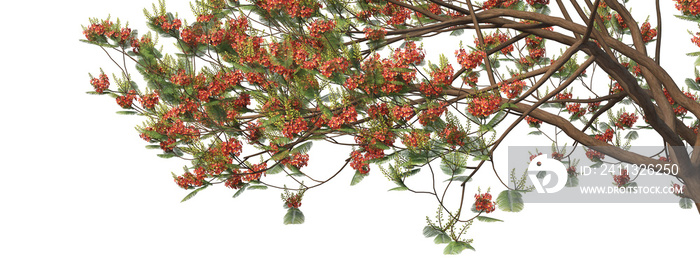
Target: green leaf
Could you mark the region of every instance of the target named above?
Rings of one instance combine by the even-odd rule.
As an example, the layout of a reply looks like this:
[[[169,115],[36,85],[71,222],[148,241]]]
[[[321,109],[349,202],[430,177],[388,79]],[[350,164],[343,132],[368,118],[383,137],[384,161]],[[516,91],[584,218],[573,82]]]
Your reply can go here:
[[[680,207],[683,209],[691,209],[693,204],[693,201],[689,198],[681,198],[679,202]]]
[[[297,208],[289,208],[287,212],[284,217],[283,221],[285,225],[294,224],[300,224],[304,223],[305,219],[304,215],[303,215],[302,211]]]
[[[499,123],[506,117],[506,113],[504,111],[500,111],[486,124],[492,128],[496,126]]]
[[[236,198],[242,194],[249,185],[248,183],[244,183],[241,188],[239,188],[237,192],[233,195],[233,198]]]
[[[435,244],[443,244],[448,243],[452,240],[451,239],[445,232],[441,231],[439,232],[435,238],[434,241]]]
[[[159,149],[161,148],[160,145],[156,145],[150,144],[152,145],[146,145],[145,147],[148,149]]]
[[[446,255],[455,255],[460,254],[463,250],[468,249],[474,250],[474,248],[469,244],[465,242],[459,241],[453,241],[448,244],[445,248],[443,253]]]
[[[164,158],[168,159],[166,158],[171,158],[176,156],[175,154],[171,153],[167,153],[163,154],[157,154],[158,157]]]
[[[181,203],[186,201],[192,198],[193,197],[200,191],[207,188],[209,186],[205,186],[198,188],[194,190],[191,192],[181,200]]]
[[[504,190],[498,195],[496,202],[499,209],[503,211],[510,212],[519,212],[524,208],[524,204],[522,199],[522,195],[518,192],[513,190]]]
[[[529,135],[541,135],[544,133],[541,131],[533,131],[529,133],[527,134]]]
[[[635,131],[630,131],[625,137],[625,139],[634,140],[638,138],[639,136],[637,132]]]
[[[299,145],[291,150],[292,153],[296,153],[305,154],[310,150],[313,145],[313,141],[309,141]]]
[[[409,189],[406,187],[398,186],[400,187],[396,187],[389,190],[390,191],[406,191]]]
[[[351,181],[351,184],[349,185],[353,186],[357,184],[365,178],[368,174],[362,174],[358,171],[356,171]]]
[[[579,183],[579,180],[577,176],[573,176],[569,175],[567,181],[565,185],[567,187],[577,187]]]
[[[452,36],[458,36],[463,34],[464,33],[464,29],[458,29],[453,31],[449,34]]]
[[[685,79],[686,86],[687,84],[689,88],[698,91],[700,91],[700,87],[696,82],[694,79],[687,78],[688,79]]]
[[[255,186],[250,186],[246,189],[251,190],[266,190],[268,187],[264,185],[253,185]]]
[[[122,115],[134,115],[139,113],[135,111],[134,111],[118,111],[115,113]]]
[[[503,222],[503,220],[498,219],[485,216],[477,216],[477,218],[479,221],[488,222]]]
[[[423,235],[428,238],[431,237],[432,237],[444,232],[440,230],[433,227],[434,226],[427,225],[429,226],[425,226],[423,230]]]

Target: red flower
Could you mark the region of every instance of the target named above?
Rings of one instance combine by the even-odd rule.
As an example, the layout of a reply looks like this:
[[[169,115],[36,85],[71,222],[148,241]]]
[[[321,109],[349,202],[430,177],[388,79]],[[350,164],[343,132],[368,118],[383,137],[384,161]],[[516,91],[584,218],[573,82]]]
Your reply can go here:
[[[635,113],[631,113],[623,112],[619,117],[615,123],[615,127],[616,126],[622,129],[627,128],[631,128],[638,118]]]
[[[103,73],[102,73],[97,77],[99,78],[92,78],[90,82],[91,84],[94,88],[97,93],[102,93],[109,87],[110,83],[108,77]]]
[[[468,111],[471,114],[477,117],[485,118],[499,110],[500,106],[501,97],[495,93],[491,93],[493,94],[484,95],[473,98],[469,104]]]
[[[525,86],[526,84],[524,81],[520,80],[514,80],[514,81],[507,83],[502,83],[504,82],[499,83],[500,90],[505,94],[507,98],[512,99],[517,98],[520,93]]]
[[[467,54],[464,49],[461,49],[454,52],[457,58],[458,63],[468,70],[473,69],[482,64],[485,57],[486,57],[486,53],[482,51],[477,50]]]
[[[308,124],[306,120],[302,118],[296,118],[284,124],[283,133],[284,136],[291,139],[292,138],[296,135],[304,131],[308,130]]]
[[[605,142],[611,142],[614,134],[614,132],[611,128],[607,128],[603,134],[599,134],[595,135],[595,138],[598,140]]]
[[[495,209],[495,204],[490,193],[484,193],[480,194],[475,194],[475,210],[479,212],[492,213]]]
[[[438,119],[445,111],[446,110],[445,106],[446,105],[441,103],[441,104],[431,106],[427,109],[422,112],[419,116],[419,122],[424,126],[429,124]]]
[[[613,175],[613,178],[615,183],[618,187],[618,188],[623,186],[627,184],[630,180],[630,176],[628,175],[627,170],[622,170],[620,175]]]
[[[430,133],[425,133],[419,132],[414,130],[414,131],[404,135],[402,138],[402,143],[409,148],[416,148],[420,147],[426,143],[429,139],[430,137]]]
[[[533,127],[539,127],[542,122],[542,121],[536,118],[530,116],[526,116],[525,119],[528,124]]]
[[[116,97],[116,101],[120,107],[121,106],[123,108],[131,108],[133,101],[136,97],[136,92],[133,90],[129,90],[126,95]]]
[[[159,101],[159,97],[157,93],[153,93],[145,95],[144,95],[138,98],[143,107],[147,109],[153,109],[158,102]]]
[[[650,24],[649,22],[644,22],[640,30],[641,30],[642,38],[643,42],[645,43],[649,42],[655,38],[657,34],[657,30],[655,29],[651,29]]]
[[[364,28],[364,33],[366,38],[372,40],[383,40],[386,35],[387,31],[383,28],[374,29],[367,27],[368,28]]]

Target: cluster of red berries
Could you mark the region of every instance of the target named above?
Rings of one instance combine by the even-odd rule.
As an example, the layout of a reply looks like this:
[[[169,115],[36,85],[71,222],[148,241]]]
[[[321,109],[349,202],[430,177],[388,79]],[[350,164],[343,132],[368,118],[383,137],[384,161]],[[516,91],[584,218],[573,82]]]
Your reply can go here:
[[[652,41],[657,35],[657,30],[655,29],[651,29],[651,26],[649,22],[644,22],[642,25],[640,31],[641,29],[642,39],[644,43],[646,43]]]
[[[623,186],[627,184],[630,180],[630,177],[626,169],[625,170],[621,170],[621,174],[619,175],[613,175],[613,178],[616,186],[617,184],[618,188]]]
[[[423,146],[430,138],[430,133],[422,132],[414,130],[409,133],[402,136],[402,143],[409,148],[418,148]]]
[[[123,108],[131,108],[133,101],[136,97],[136,91],[134,90],[129,90],[126,95],[124,95],[116,97],[116,101],[119,106]]]
[[[635,113],[631,113],[623,112],[619,117],[615,123],[615,126],[619,127],[620,129],[631,128],[638,118]]]
[[[336,26],[336,25],[335,21],[331,20],[327,21],[320,20],[316,20],[312,22],[311,23],[309,29],[310,34],[308,34],[312,37],[320,38],[323,33],[333,30]]]
[[[687,15],[691,15],[696,16],[700,14],[700,1],[696,0],[674,0],[676,3],[675,7],[684,14]]]
[[[93,78],[89,81],[94,88],[97,93],[102,93],[108,88],[110,84],[109,79],[104,73],[102,73],[97,77],[99,78]]]
[[[484,193],[480,194],[475,194],[475,210],[479,212],[490,213],[494,211],[495,209],[495,204],[493,200],[492,202],[492,195],[489,193]]]
[[[458,49],[455,53],[458,63],[466,69],[473,69],[482,64],[485,57],[486,57],[486,53],[483,51],[477,50],[467,54],[464,49]]]
[[[628,26],[624,21],[622,17],[619,13],[615,13],[614,16],[616,19],[621,28],[624,29],[628,28]]]
[[[469,104],[468,108],[468,112],[473,115],[477,117],[484,118],[494,113],[500,109],[500,105],[501,99],[500,95],[496,93],[491,93],[472,98]]]
[[[243,184],[239,170],[236,169],[232,175],[225,181],[225,186],[232,189],[238,189],[242,187],[244,185]]]
[[[505,83],[503,82],[499,83],[499,87],[501,91],[505,94],[507,98],[512,99],[517,98],[525,86],[526,84],[524,81],[520,80],[516,80],[509,82]]]
[[[296,135],[304,131],[308,130],[308,122],[303,118],[299,117],[285,123],[282,132],[284,136],[290,139],[291,139]]]
[[[175,146],[175,139],[171,138],[167,138],[169,139],[162,141],[159,143],[160,147],[163,151],[168,152],[173,151],[173,150]]]
[[[559,160],[561,160],[564,156],[564,154],[557,151],[555,151],[551,153],[551,155],[552,159]]]
[[[542,123],[542,121],[536,118],[530,116],[526,116],[525,119],[528,124],[533,127],[539,127]]]
[[[542,155],[542,153],[540,152],[536,154],[531,154],[529,157],[529,161],[531,162],[532,160],[538,156]]]
[[[153,109],[158,102],[159,100],[159,96],[157,92],[153,92],[155,93],[152,93],[141,96],[138,98],[143,108],[149,109]]]
[[[354,122],[357,120],[358,115],[354,106],[350,106],[345,108],[342,113],[333,116],[327,125],[333,129],[337,129],[341,127],[342,125]]]
[[[613,138],[613,136],[615,132],[610,128],[607,128],[604,133],[595,135],[595,139],[605,142],[611,142]]]
[[[442,103],[439,104],[430,106],[419,115],[418,117],[420,124],[424,125],[425,126],[433,122],[439,118],[446,110],[446,104]]]

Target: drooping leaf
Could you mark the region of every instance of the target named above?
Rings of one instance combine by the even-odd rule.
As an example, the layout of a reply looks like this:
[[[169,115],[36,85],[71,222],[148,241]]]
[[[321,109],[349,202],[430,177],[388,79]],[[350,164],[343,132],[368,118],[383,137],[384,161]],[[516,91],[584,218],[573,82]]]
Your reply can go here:
[[[363,180],[367,175],[368,174],[362,174],[358,171],[356,171],[351,181],[351,184],[349,185],[353,186],[357,184]]]
[[[441,233],[443,233],[444,232],[432,226],[428,225],[429,226],[425,226],[423,230],[423,234],[424,236],[429,238],[437,235]]]
[[[625,137],[625,139],[634,140],[638,138],[639,136],[637,132],[635,131],[630,131]]]
[[[252,185],[254,186],[250,186],[246,189],[251,190],[266,190],[268,187],[264,185]]]
[[[579,183],[579,180],[577,176],[573,176],[569,175],[567,181],[565,185],[567,187],[577,187]]]
[[[284,217],[284,221],[283,221],[285,225],[294,224],[300,224],[304,223],[305,219],[304,215],[303,215],[302,211],[297,208],[289,208],[287,212]]]
[[[499,209],[503,211],[510,212],[517,212],[521,211],[524,207],[524,203],[522,199],[522,195],[518,192],[513,190],[504,190],[498,195],[496,202]]]
[[[463,250],[468,249],[474,250],[474,248],[469,244],[465,242],[459,241],[453,241],[448,244],[445,248],[443,253],[446,255],[455,255],[460,254]]]
[[[448,243],[452,240],[451,239],[445,232],[440,231],[435,238],[434,241],[435,244],[443,244]]]
[[[249,185],[248,183],[244,183],[241,188],[239,188],[235,194],[234,193],[233,198],[236,198],[242,194]]]
[[[693,204],[693,201],[689,198],[681,198],[679,202],[680,207],[683,209],[691,209]]]
[[[209,186],[203,186],[194,190],[184,197],[181,201],[182,202],[184,202],[190,199],[195,196],[198,192],[207,188]]]
[[[485,216],[477,216],[477,218],[479,221],[486,222],[503,222],[503,220],[498,219]]]

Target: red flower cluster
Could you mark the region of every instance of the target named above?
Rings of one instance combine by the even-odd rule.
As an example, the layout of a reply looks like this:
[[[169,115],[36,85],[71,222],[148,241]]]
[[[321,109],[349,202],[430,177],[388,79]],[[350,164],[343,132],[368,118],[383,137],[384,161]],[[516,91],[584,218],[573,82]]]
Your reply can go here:
[[[389,109],[387,105],[387,103],[381,103],[377,104],[373,104],[368,107],[367,112],[371,118],[376,119],[386,116],[389,114]]]
[[[285,123],[282,131],[284,136],[291,139],[296,135],[304,131],[308,130],[308,125],[307,121],[303,118],[297,118]]]
[[[136,92],[133,90],[129,90],[126,95],[120,96],[119,95],[116,99],[117,104],[123,108],[131,108],[133,101],[136,97]]]
[[[189,85],[192,81],[192,76],[186,73],[184,69],[180,69],[177,73],[172,76],[171,75],[170,81],[174,84],[178,85],[183,86]]]
[[[484,46],[480,45],[478,38],[474,40],[474,44],[479,48],[477,49],[485,50],[491,48],[493,48],[502,43],[507,41],[509,36],[504,33],[494,33],[492,34],[483,36],[483,41],[484,41],[483,45]],[[502,54],[507,54],[513,51],[514,49],[513,45],[511,44],[501,49]]]
[[[605,142],[611,142],[614,134],[614,132],[611,128],[607,128],[604,133],[595,135],[595,139]]]
[[[486,52],[478,50],[467,54],[464,49],[460,49],[454,52],[457,58],[458,63],[466,69],[473,69],[482,64],[485,57],[486,57]]]
[[[698,46],[699,48],[700,46],[700,32],[696,33],[691,39],[691,43],[692,42]],[[697,83],[697,78],[696,81]]]
[[[499,85],[500,90],[505,94],[507,98],[512,99],[517,98],[521,91],[522,91],[526,84],[524,81],[520,80],[514,80],[514,81],[506,83],[501,82]]]
[[[261,122],[258,121],[254,123],[249,123],[246,129],[247,132],[248,130],[248,139],[250,142],[254,142],[261,138],[262,137],[262,133],[264,129]]]
[[[390,18],[385,23],[392,25],[397,25],[404,24],[406,19],[410,18],[411,12],[409,9],[392,3],[388,3],[379,11]]]
[[[500,106],[501,98],[497,93],[492,93],[490,94],[484,95],[473,98],[470,102],[468,108],[468,112],[473,115],[477,117],[485,118],[499,110]]]
[[[97,93],[102,93],[108,88],[110,84],[109,79],[104,73],[102,73],[97,77],[99,78],[93,78],[89,81],[94,88]]]
[[[397,120],[401,121],[405,121],[411,118],[415,115],[414,108],[409,105],[405,105],[401,106],[397,106],[393,107],[391,112],[393,117]]]
[[[354,122],[357,120],[357,113],[355,107],[351,106],[344,109],[342,113],[338,115],[334,115],[329,122],[327,125],[333,129],[337,129],[344,124],[346,124]]]
[[[446,108],[444,103],[440,103],[440,104],[431,106],[422,112],[418,117],[420,124],[424,125],[425,126],[432,122],[436,120],[445,112]]]
[[[367,27],[363,29],[365,30],[364,31],[365,37],[370,40],[380,40],[384,39],[387,33],[386,29],[382,28],[374,29]]]
[[[353,90],[357,88],[364,83],[365,77],[365,75],[363,74],[356,74],[351,76],[345,81],[344,87],[348,89],[349,90]]]
[[[339,57],[340,58],[335,58],[327,61],[322,64],[319,68],[319,71],[326,77],[331,77],[332,74],[337,71],[344,71],[349,67],[349,63],[345,58]]]
[[[539,127],[542,123],[542,121],[536,118],[530,116],[526,116],[525,119],[528,124],[533,127]]]
[[[573,117],[579,117],[583,116],[586,112],[586,110],[583,110],[580,103],[570,103],[566,105],[566,110],[570,113],[571,113]]]
[[[586,157],[592,161],[599,161],[605,158],[604,154],[601,152],[600,152],[593,150],[586,150]]]
[[[601,102],[591,102],[593,103],[588,103],[587,111],[588,110],[590,112],[594,112],[598,110],[601,104]]]
[[[527,0],[527,3],[531,5],[537,5],[535,4],[545,5],[549,4],[549,0]]]
[[[644,22],[642,25],[640,31],[641,29],[642,39],[644,43],[646,43],[652,41],[657,35],[657,30],[655,29],[651,29],[651,26],[649,22]]]
[[[309,156],[308,154],[294,153],[280,161],[280,164],[297,167],[298,169],[308,165]]]
[[[403,135],[402,139],[402,143],[409,148],[418,148],[424,145],[430,138],[430,133],[425,133],[417,131],[414,130],[407,134]]]
[[[615,13],[614,16],[618,22],[618,23],[622,29],[625,29],[629,27],[626,25],[628,24],[624,23],[624,21],[622,17],[619,13]]]
[[[695,16],[700,14],[700,1],[696,0],[674,0],[676,3],[675,7],[684,14],[687,15],[691,15]]]
[[[507,8],[521,1],[519,0],[489,0],[485,2],[484,2],[482,6],[485,10],[491,9],[494,8]]]
[[[678,116],[681,116],[687,113],[687,109],[683,107],[679,104],[675,103],[674,99],[671,97],[666,88],[664,88],[663,92],[667,99],[670,104],[672,105],[674,113]],[[697,98],[692,94],[688,92],[684,92],[684,95],[689,98],[690,98],[695,101]]]
[[[240,173],[237,169],[234,174],[229,177],[225,182],[225,186],[232,189],[237,189],[241,188],[243,184],[242,181]]]
[[[159,97],[158,93],[152,93],[150,94],[144,95],[138,98],[143,107],[144,108],[149,109],[153,109],[158,102],[159,101]]]
[[[259,180],[259,178],[266,172],[264,171],[267,167],[267,164],[268,163],[264,162],[259,164],[254,164],[249,167],[241,178],[242,181],[247,182],[253,180]]]
[[[622,170],[620,175],[613,175],[613,178],[615,183],[618,187],[618,188],[623,186],[627,184],[630,180],[630,176],[628,174],[627,170]]]
[[[369,165],[366,161],[368,160],[362,154],[359,150],[356,150],[351,153],[351,160],[350,164],[351,168],[355,169],[355,170],[359,171],[360,174],[366,174],[370,171]]]
[[[193,187],[196,187],[201,186],[204,184],[204,180],[207,176],[202,172],[200,171],[195,175],[189,172],[184,173],[182,176],[175,177],[175,181],[177,185],[184,189],[189,189]]]
[[[182,20],[178,19],[169,20],[167,16],[163,15],[164,16],[153,17],[152,23],[156,26],[167,32],[171,30],[179,30],[182,25]]]
[[[291,0],[262,0],[260,1],[256,1],[256,5],[269,12],[278,10],[284,12],[290,16],[295,18],[297,17],[308,18],[322,6],[317,1]]]
[[[301,196],[300,194],[296,194],[291,196],[285,200],[286,206],[289,208],[299,208],[301,205]]]
[[[406,67],[412,64],[420,64],[423,60],[425,56],[425,53],[422,48],[418,48],[415,42],[411,41],[406,41],[403,48],[398,48],[394,50],[391,57],[395,62],[395,66],[400,67]]]
[[[435,97],[441,95],[443,91],[444,86],[450,85],[454,70],[451,65],[447,64],[444,68],[434,70],[430,73],[432,78],[431,82],[422,82],[419,87],[419,91],[425,95],[429,97]]]
[[[480,194],[475,194],[475,210],[479,212],[492,213],[495,209],[495,204],[490,193],[484,193]]]
[[[320,20],[316,20],[312,22],[311,23],[309,28],[310,34],[308,34],[312,37],[319,38],[324,33],[333,30],[336,26],[336,25],[335,21],[331,20],[327,21]]]
[[[460,130],[457,126],[451,125],[449,125],[441,131],[438,135],[448,144],[452,145],[453,147],[456,146],[462,146],[466,143],[464,142],[467,137],[465,132]]]
[[[555,97],[555,100],[564,100],[573,98],[571,93],[563,92],[562,93],[558,93]]]
[[[619,117],[615,123],[615,126],[619,127],[621,129],[627,128],[631,128],[638,118],[635,113],[631,113],[623,112]]]

